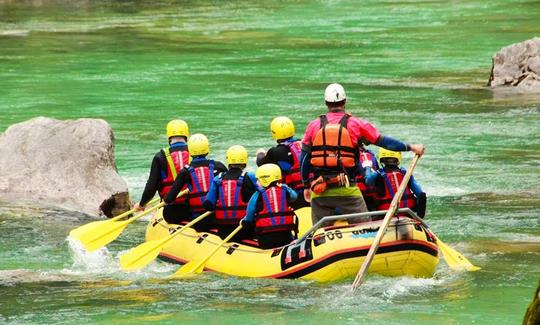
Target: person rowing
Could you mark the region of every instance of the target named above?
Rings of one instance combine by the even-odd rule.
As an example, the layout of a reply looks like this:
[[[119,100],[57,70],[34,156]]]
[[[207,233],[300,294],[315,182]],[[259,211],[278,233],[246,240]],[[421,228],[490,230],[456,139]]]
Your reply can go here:
[[[366,175],[365,179],[368,186],[374,186],[376,195],[377,210],[387,210],[394,196],[402,182],[404,176],[407,170],[399,166],[402,160],[402,153],[381,148],[378,155],[380,163],[383,167],[373,172],[371,168],[365,170]],[[425,216],[426,206],[426,194],[422,189],[419,183],[415,179],[412,175],[410,179],[400,202],[398,208],[409,208],[417,213],[418,216],[422,218]]]
[[[297,209],[311,205],[304,200],[302,181],[300,171],[301,147],[301,140],[295,138],[295,127],[292,120],[285,116],[281,116],[273,119],[270,126],[272,137],[276,140],[277,145],[271,148],[266,152],[261,148],[257,154],[257,165],[260,166],[270,163],[278,165],[281,169],[283,178],[282,183],[286,184],[298,193],[298,198],[292,204],[292,208]]]
[[[355,184],[355,180],[358,169],[359,144],[374,144],[380,147],[396,151],[411,151],[419,155],[423,155],[425,148],[423,144],[407,144],[389,136],[383,135],[369,122],[353,116],[345,111],[346,95],[344,88],[339,84],[335,83],[327,86],[324,93],[324,98],[328,111],[309,123],[306,129],[302,143],[301,172],[306,202],[311,200],[312,220],[314,224],[325,216],[339,214],[358,213],[367,211],[366,205],[359,189]],[[351,219],[349,223],[357,223],[362,219]],[[309,178],[312,172],[314,178]]]
[[[247,203],[251,197],[256,191],[256,178],[253,173],[244,171],[248,162],[248,152],[243,146],[236,145],[229,147],[226,153],[226,157],[228,166],[228,171],[222,173],[214,178],[204,202],[204,206],[207,211],[215,211],[214,216],[214,223],[218,231],[218,235],[223,239],[227,237],[238,226],[239,222],[246,214]],[[252,237],[251,230],[245,227],[230,240],[238,241]]]
[[[221,162],[212,160],[206,158],[209,153],[209,142],[206,136],[202,134],[194,134],[189,138],[188,143],[189,153],[192,158],[190,165],[183,168],[178,175],[164,201],[168,204],[173,203],[181,190],[187,186],[190,192],[186,196],[188,204],[191,221],[206,211],[202,205],[210,188],[211,181],[220,173],[226,172],[227,168]],[[206,218],[194,225],[194,228],[198,231],[207,231],[211,228],[212,223],[210,218]]]
[[[250,228],[254,227],[255,236],[261,249],[266,249],[283,246],[289,244],[296,236],[297,223],[295,221],[295,216],[294,211],[291,206],[292,202],[297,198],[296,192],[281,182],[282,177],[281,170],[277,164],[266,164],[259,167],[256,172],[256,176],[261,186],[258,186],[257,192],[253,194],[248,203],[246,216],[241,221],[243,227]]]
[[[176,119],[170,121],[166,127],[166,135],[168,140],[169,146],[160,150],[153,158],[148,179],[145,186],[142,196],[139,202],[134,205],[135,211],[141,211],[145,209],[146,204],[150,201],[157,191],[162,199],[168,194],[175,179],[182,169],[189,164],[190,158],[188,151],[188,146],[186,142],[189,136],[189,128],[187,123],[182,120]],[[185,197],[176,198],[163,208],[163,218],[169,223],[178,223],[184,220],[189,220],[189,213],[187,203]]]

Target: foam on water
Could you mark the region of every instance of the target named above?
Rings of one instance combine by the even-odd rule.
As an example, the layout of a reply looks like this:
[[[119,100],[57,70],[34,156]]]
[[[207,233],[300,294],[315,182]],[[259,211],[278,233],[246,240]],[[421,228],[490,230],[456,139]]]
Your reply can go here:
[[[121,269],[118,258],[129,251],[129,249],[120,251],[114,256],[105,246],[93,252],[88,252],[79,241],[69,237],[65,240],[68,242],[71,254],[74,262],[71,268],[62,270],[62,274],[79,275],[83,275],[93,277],[108,277],[133,280],[139,280],[163,277],[175,269],[174,265],[166,263],[161,263],[157,261],[152,262],[144,269],[130,272],[126,272]]]

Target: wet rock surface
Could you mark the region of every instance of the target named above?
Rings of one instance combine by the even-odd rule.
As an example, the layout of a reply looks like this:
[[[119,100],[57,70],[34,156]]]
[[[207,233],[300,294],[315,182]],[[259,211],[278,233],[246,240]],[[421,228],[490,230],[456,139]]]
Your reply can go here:
[[[487,85],[495,89],[502,89],[513,88],[523,92],[540,92],[540,37],[535,38],[522,42],[510,45],[503,48],[492,57],[492,68],[489,80]]]
[[[58,120],[44,117],[38,117],[9,127],[0,137],[0,195],[13,200],[35,201],[82,212],[92,215],[115,215],[130,208],[130,202],[126,183],[117,172],[114,157],[114,136],[111,128],[106,121],[99,119]]]

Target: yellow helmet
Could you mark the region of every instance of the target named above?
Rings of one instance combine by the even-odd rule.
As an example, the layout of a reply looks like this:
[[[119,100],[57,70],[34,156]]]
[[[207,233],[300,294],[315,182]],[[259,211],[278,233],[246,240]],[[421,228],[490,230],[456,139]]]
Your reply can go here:
[[[401,152],[398,152],[389,150],[382,148],[380,148],[378,155],[379,160],[386,158],[396,158],[398,161],[398,166],[401,162],[402,158]]]
[[[209,142],[206,136],[202,134],[198,133],[197,134],[193,134],[189,139],[187,145],[188,143],[188,149],[191,156],[198,156],[205,155],[209,153]]]
[[[262,186],[267,187],[273,182],[276,181],[281,180],[282,176],[281,174],[281,170],[279,166],[275,164],[265,164],[261,166],[256,170],[256,176],[259,180]]]
[[[189,137],[189,130],[188,125],[185,121],[178,119],[174,120],[172,120],[167,124],[166,129],[166,133],[167,139],[168,139],[174,136],[183,136],[187,138]]]
[[[273,119],[270,126],[272,135],[275,140],[279,140],[286,139],[291,137],[295,135],[295,130],[294,123],[287,117],[281,116]]]
[[[242,146],[240,145],[234,145],[230,147],[229,147],[226,153],[226,156],[228,165],[239,164],[247,164],[248,162],[248,153],[246,149]]]

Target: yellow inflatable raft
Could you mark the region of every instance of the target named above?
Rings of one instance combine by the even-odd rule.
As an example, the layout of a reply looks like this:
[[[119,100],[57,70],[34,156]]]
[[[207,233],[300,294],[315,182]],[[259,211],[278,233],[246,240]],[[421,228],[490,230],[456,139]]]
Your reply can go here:
[[[258,248],[255,241],[243,241],[239,243],[228,243],[217,252],[206,264],[206,270],[236,276],[274,278],[299,278],[323,282],[337,281],[355,276],[365,258],[382,220],[352,225],[333,226],[319,229],[306,235],[306,239],[284,247],[266,250]],[[437,241],[421,222],[406,216],[392,219],[368,272],[389,276],[398,276],[405,275],[417,277],[431,277],[439,261]],[[181,233],[164,246],[159,258],[177,264],[184,264],[190,261],[204,259],[222,240],[214,233],[199,233],[190,228]],[[169,225],[163,219],[159,209],[148,225],[146,232],[146,241],[162,239],[175,229],[178,225]],[[297,211],[300,224],[300,237],[311,225],[310,211],[308,207]]]

